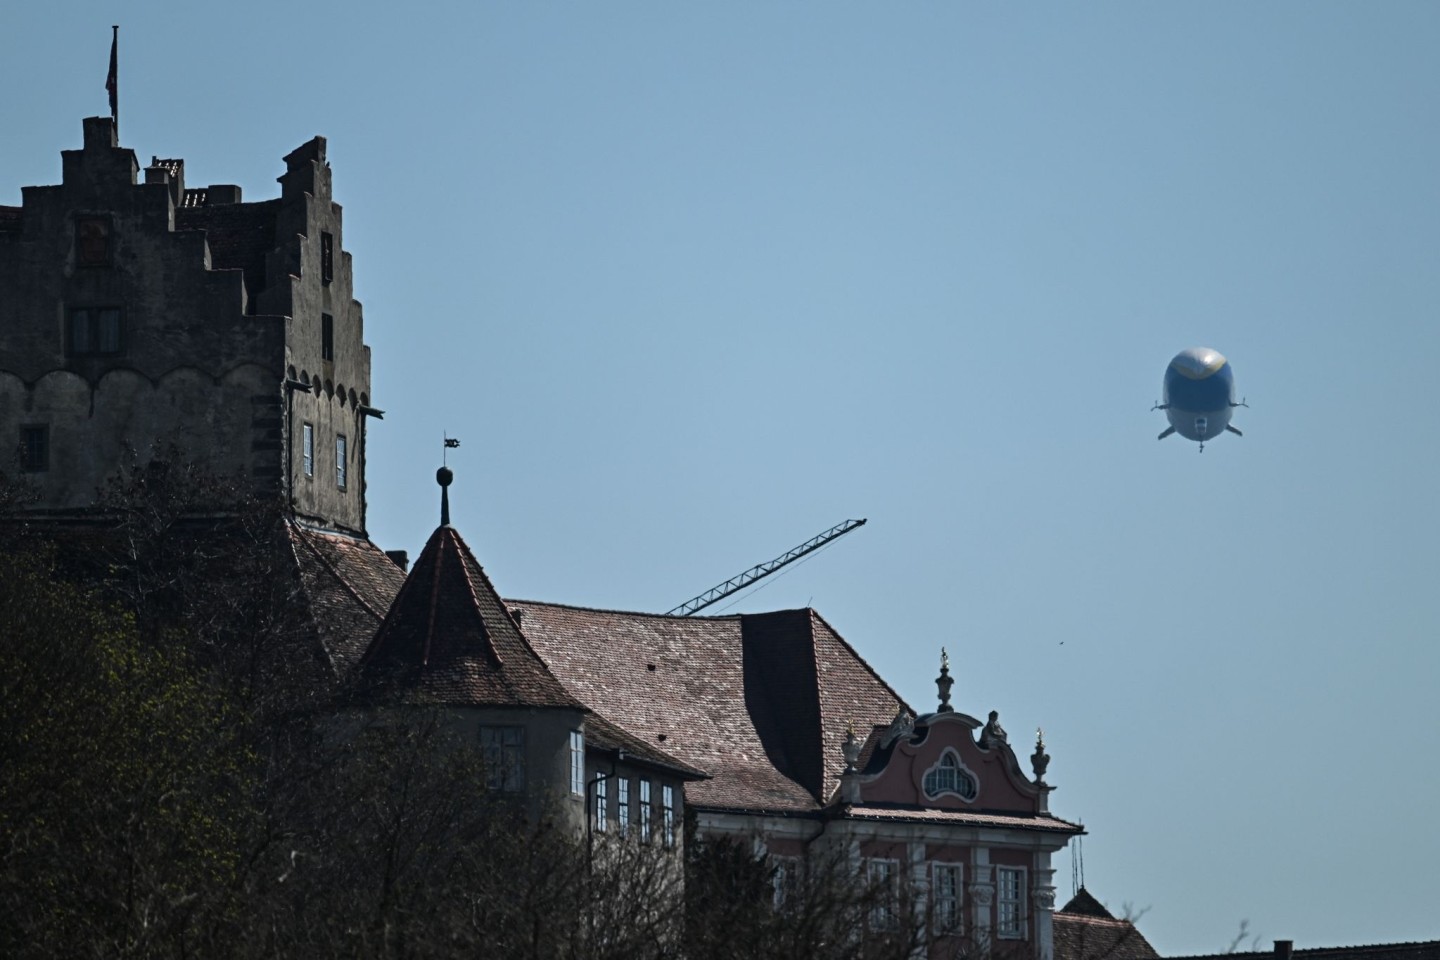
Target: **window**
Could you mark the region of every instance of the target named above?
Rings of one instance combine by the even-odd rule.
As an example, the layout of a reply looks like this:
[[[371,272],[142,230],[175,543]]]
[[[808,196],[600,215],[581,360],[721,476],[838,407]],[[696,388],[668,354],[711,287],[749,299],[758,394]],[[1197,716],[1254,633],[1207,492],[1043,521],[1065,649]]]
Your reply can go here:
[[[800,861],[798,857],[788,856],[776,856],[771,858],[775,866],[772,878],[773,888],[773,903],[776,910],[781,911],[797,906],[800,876]]]
[[[333,279],[333,236],[327,232],[321,232],[321,273],[322,283],[327,284],[331,283]]]
[[[617,815],[618,829],[621,836],[627,835],[630,822],[630,814],[629,791],[630,783],[628,778],[623,778],[618,781],[617,804]]]
[[[664,848],[673,849],[675,845],[675,821],[674,788],[670,785],[663,785],[661,789],[662,795],[662,837]]]
[[[571,731],[569,740],[570,752],[570,786],[572,794],[584,797],[585,789],[584,740],[582,731]]]
[[[111,233],[111,220],[107,217],[81,217],[76,220],[76,262],[82,266],[108,266],[111,262],[110,237]]]
[[[347,467],[347,443],[345,435],[337,435],[336,442],[336,477],[337,487],[342,490],[346,489],[347,483],[346,471]]]
[[[997,871],[997,936],[1001,938],[1014,939],[1023,939],[1025,935],[1025,872],[1023,868],[999,867]]]
[[[924,791],[928,798],[936,799],[945,794],[952,794],[968,802],[974,800],[978,792],[977,782],[973,775],[960,761],[958,755],[953,750],[947,749],[936,764],[926,771],[923,780]]]
[[[67,353],[71,356],[117,356],[123,351],[122,310],[114,307],[87,307],[71,309],[69,318]]]
[[[639,805],[638,814],[641,842],[649,842],[651,838],[651,782],[647,779],[640,779],[639,784]]]
[[[321,352],[323,361],[334,361],[334,325],[333,316],[329,314],[322,314],[322,337]]]
[[[312,423],[306,422],[303,425],[303,472],[306,477],[313,477],[314,471],[314,429]]]
[[[866,861],[867,880],[874,898],[870,914],[870,922],[873,929],[882,930],[894,928],[897,922],[896,895],[896,884],[898,876],[898,861],[890,859],[870,859]]]
[[[525,745],[524,728],[515,726],[481,726],[479,731],[488,789],[508,792],[519,792],[524,790],[524,751]]]
[[[607,831],[608,817],[608,777],[602,776],[595,781],[595,807],[594,820],[595,830],[602,833]]]
[[[961,865],[955,864],[935,863],[932,868],[933,872],[933,887],[934,930],[938,934],[956,934],[962,931],[962,908]]]
[[[25,472],[46,472],[49,468],[49,448],[48,425],[25,425],[20,427],[19,448],[20,471]]]

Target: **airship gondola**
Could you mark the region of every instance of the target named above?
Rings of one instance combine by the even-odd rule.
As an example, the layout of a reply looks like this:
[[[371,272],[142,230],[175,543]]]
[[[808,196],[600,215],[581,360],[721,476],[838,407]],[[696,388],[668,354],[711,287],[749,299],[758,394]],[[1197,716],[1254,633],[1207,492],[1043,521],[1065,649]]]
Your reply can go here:
[[[1158,440],[1176,433],[1199,444],[1202,453],[1206,442],[1227,431],[1239,435],[1244,435],[1230,423],[1233,409],[1247,404],[1234,402],[1234,376],[1228,360],[1216,350],[1196,346],[1182,351],[1173,358],[1166,370],[1163,383],[1163,400],[1152,409],[1164,410],[1170,426],[1160,434]]]

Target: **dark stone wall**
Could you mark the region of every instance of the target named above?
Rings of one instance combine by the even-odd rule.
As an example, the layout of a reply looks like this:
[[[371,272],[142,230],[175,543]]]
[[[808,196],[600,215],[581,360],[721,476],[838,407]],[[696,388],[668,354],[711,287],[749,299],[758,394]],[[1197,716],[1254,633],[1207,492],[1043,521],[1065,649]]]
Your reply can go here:
[[[261,495],[292,498],[296,512],[329,526],[364,532],[364,407],[369,404],[370,357],[363,341],[360,305],[351,298],[351,261],[341,248],[340,207],[332,202],[324,139],[317,137],[289,156],[280,199],[242,205],[235,187],[185,192],[181,161],[155,162],[141,183],[134,151],[119,147],[110,118],[88,118],[83,149],[63,151],[63,184],[22,189],[23,205],[0,233],[0,468],[13,473],[20,465],[16,448],[23,427],[45,426],[49,437],[48,470],[26,474],[39,492],[38,510],[73,513],[93,506],[97,488],[134,452],[143,463],[157,442],[219,474],[246,476]],[[71,314],[85,308],[121,310],[121,348],[117,351],[76,351]],[[103,263],[87,263],[81,222],[99,221],[107,234]],[[315,427],[315,475],[303,477],[300,423],[308,421]],[[334,462],[336,435],[347,438],[346,486],[340,490]],[[322,358],[322,314],[333,316],[333,359]],[[322,236],[332,235],[331,278],[322,271]],[[213,193],[214,208],[188,208]],[[303,391],[287,386],[287,380],[304,380]]]

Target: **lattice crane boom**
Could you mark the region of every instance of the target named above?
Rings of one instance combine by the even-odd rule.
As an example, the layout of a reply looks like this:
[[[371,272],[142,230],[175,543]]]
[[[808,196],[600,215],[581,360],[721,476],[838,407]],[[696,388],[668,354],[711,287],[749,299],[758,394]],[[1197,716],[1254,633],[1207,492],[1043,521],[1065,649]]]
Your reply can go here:
[[[723,582],[667,612],[667,615],[689,616],[727,596],[747,587],[794,561],[816,550],[866,523],[866,519],[850,519],[827,530],[769,561],[755,566],[744,572]]]

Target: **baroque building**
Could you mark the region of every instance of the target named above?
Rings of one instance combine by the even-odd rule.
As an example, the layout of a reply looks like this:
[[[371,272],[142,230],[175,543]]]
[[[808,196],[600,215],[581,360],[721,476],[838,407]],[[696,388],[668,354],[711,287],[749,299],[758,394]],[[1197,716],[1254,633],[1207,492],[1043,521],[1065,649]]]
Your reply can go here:
[[[379,550],[366,536],[365,435],[377,411],[370,395],[370,360],[322,137],[285,156],[279,197],[244,203],[236,186],[186,187],[183,161],[155,159],[142,170],[108,118],[89,118],[80,150],[64,150],[62,184],[23,188],[21,205],[0,208],[0,470],[22,476],[36,493],[32,516],[59,525],[105,521],[95,492],[122,467],[174,456],[242,484],[278,509],[286,557],[314,660],[338,692],[443,710],[484,755],[490,789],[513,793],[588,835],[630,839],[678,855],[687,810],[701,835],[739,837],[773,858],[777,907],[810,864],[840,862],[871,883],[912,893],[904,908],[924,910],[934,958],[982,948],[1037,960],[1055,957],[1053,855],[1083,829],[1050,812],[1045,747],[1037,741],[1027,775],[994,710],[985,723],[952,707],[948,663],[942,664],[934,709],[914,709],[813,609],[713,617],[681,617],[504,599],[448,516],[449,470],[441,469],[441,521],[413,565]],[[872,923],[897,922],[881,908]]]

